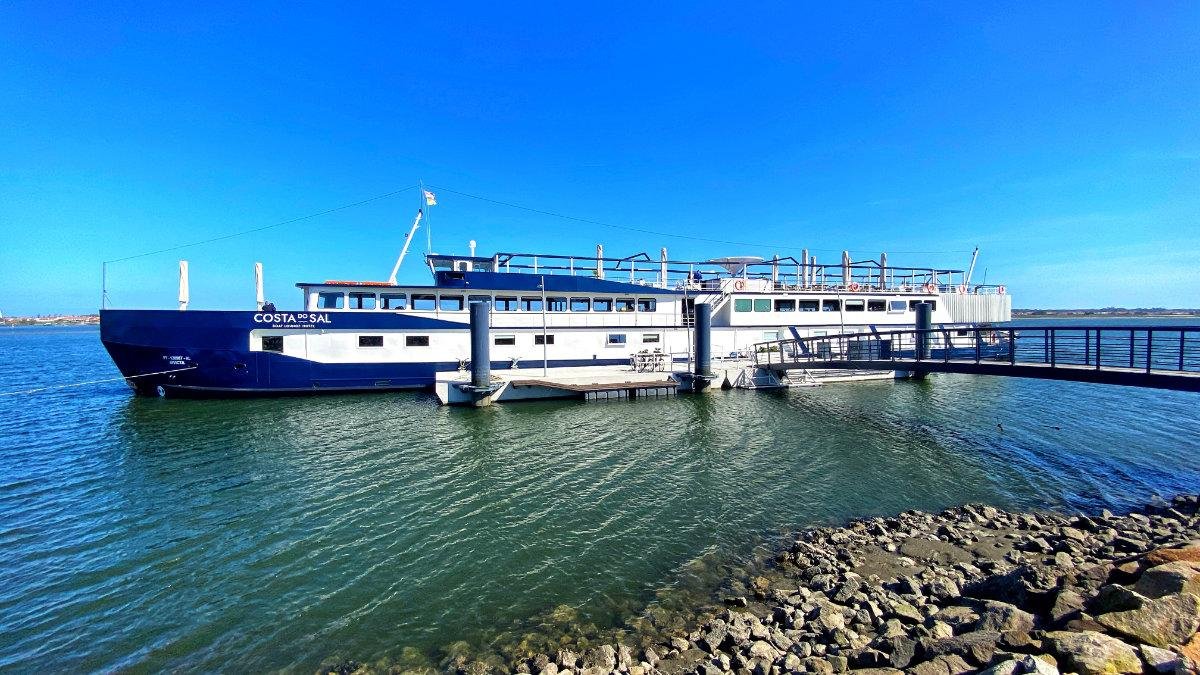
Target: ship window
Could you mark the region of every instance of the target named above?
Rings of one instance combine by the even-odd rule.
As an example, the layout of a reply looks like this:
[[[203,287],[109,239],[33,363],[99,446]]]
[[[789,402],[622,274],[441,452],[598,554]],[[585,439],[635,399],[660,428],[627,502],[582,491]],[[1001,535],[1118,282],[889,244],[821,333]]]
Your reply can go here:
[[[353,292],[349,294],[350,300],[350,309],[374,309],[376,305],[376,295],[373,293]]]
[[[815,312],[819,310],[819,302],[816,300],[800,300],[798,303],[799,311],[804,312]]]
[[[863,312],[865,304],[863,300],[859,300],[847,300],[845,303],[845,311],[852,312]]]
[[[886,302],[883,300],[868,300],[867,305],[867,310],[873,312],[878,312],[885,311],[886,307]]]
[[[734,299],[734,312],[750,312],[752,309],[753,303],[751,299]]]
[[[768,298],[753,299],[753,310],[756,312],[770,312],[772,308],[772,301]]]
[[[607,344],[611,346],[616,346],[625,345],[628,337],[624,334],[607,334]]]
[[[406,347],[429,347],[429,336],[425,335],[410,335],[405,337],[405,343]]]
[[[499,346],[515,346],[516,342],[515,335],[496,335],[494,339],[494,345]]]
[[[551,297],[547,299],[547,311],[552,312],[563,312],[567,311],[567,299],[563,297]]]
[[[507,297],[497,296],[495,300],[495,307],[496,311],[507,312],[512,312],[517,310],[518,300],[516,297]]]
[[[596,298],[593,302],[593,311],[600,312],[608,312],[612,311],[613,301],[609,298]]]
[[[796,309],[796,301],[791,299],[779,299],[774,301],[774,310],[777,312],[794,312]]]
[[[468,298],[468,304],[488,303],[491,302],[491,296],[487,295],[469,295]]]
[[[439,302],[439,309],[442,311],[460,311],[464,308],[463,301],[463,296],[459,295],[441,295]]]
[[[407,298],[405,294],[385,294],[380,295],[382,308],[386,310],[402,310],[407,308]]]
[[[621,312],[633,312],[635,309],[635,303],[633,298],[618,298],[616,301],[616,311]]]
[[[656,311],[656,299],[650,298],[639,298],[637,302],[637,310],[640,312],[652,312]]]
[[[648,333],[646,334],[642,334],[642,343],[659,343],[661,340],[661,335],[658,333]]]
[[[576,298],[574,297],[570,299],[570,311],[575,312],[587,312],[590,310],[591,302],[589,298]]]
[[[914,300],[909,302],[909,309],[915,311],[919,303],[924,302],[928,303],[931,307],[931,311],[936,311],[936,301],[931,300],[927,300],[923,301]]]
[[[383,335],[360,335],[358,338],[358,343],[359,347],[383,347]]]
[[[522,311],[531,312],[542,312],[542,300],[538,297],[521,297],[520,307]]]
[[[779,340],[779,331],[775,330],[776,331],[764,331],[762,340],[766,341],[775,341]]]
[[[283,353],[283,336],[262,336],[261,341],[261,351],[274,352]]]
[[[344,294],[339,292],[323,292],[319,294],[318,309],[342,309],[344,305]]]
[[[906,304],[904,300],[892,300],[888,302],[889,310],[888,308],[889,313],[903,313],[906,309]]]
[[[414,294],[412,297],[412,309],[420,311],[431,311],[436,309],[436,298],[433,294],[423,295]]]
[[[536,334],[534,337],[534,344],[537,345],[544,345],[542,344],[553,345],[555,342],[555,335],[546,335]]]
[[[840,300],[822,300],[822,311],[831,312],[840,311]]]

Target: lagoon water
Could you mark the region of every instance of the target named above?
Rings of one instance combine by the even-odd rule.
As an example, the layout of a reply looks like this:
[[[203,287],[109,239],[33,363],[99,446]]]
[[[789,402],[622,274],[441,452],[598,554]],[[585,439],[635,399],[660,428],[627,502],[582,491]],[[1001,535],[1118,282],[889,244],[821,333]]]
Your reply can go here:
[[[1200,425],[1195,394],[1013,379],[936,375],[926,382],[875,382],[772,393],[734,392],[632,403],[539,403],[474,410],[440,408],[431,395],[414,393],[221,401],[135,399],[120,380],[0,398],[0,670],[312,670],[331,659],[398,659],[406,646],[430,654],[459,639],[481,646],[527,628],[563,604],[599,627],[618,625],[665,589],[708,583],[694,570],[701,559],[739,560],[786,528],[839,521],[849,517],[983,501],[1009,507],[1124,508],[1157,495],[1200,490]],[[0,392],[117,376],[92,327],[0,330]]]

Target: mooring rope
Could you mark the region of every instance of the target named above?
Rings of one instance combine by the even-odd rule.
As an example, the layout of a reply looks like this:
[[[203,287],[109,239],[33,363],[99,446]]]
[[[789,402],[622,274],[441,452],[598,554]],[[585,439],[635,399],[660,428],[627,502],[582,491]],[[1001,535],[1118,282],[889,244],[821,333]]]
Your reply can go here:
[[[186,371],[196,369],[198,366],[189,366],[191,367],[127,376],[85,381],[67,384],[42,387],[16,391],[4,392],[0,392],[0,396],[10,396],[34,393],[51,390],[61,389],[122,380],[126,380],[155,375],[161,375]]]

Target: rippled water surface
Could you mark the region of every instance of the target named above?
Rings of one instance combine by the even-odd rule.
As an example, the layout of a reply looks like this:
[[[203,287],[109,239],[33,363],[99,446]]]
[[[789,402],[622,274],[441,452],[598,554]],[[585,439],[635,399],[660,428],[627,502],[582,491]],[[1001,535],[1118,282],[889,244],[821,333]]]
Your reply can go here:
[[[1197,395],[1092,385],[934,375],[928,382],[876,382],[770,394],[735,392],[634,403],[537,403],[476,410],[440,408],[429,394],[396,394],[220,401],[135,399],[120,381],[0,398],[0,668],[35,664],[40,669],[312,670],[333,654],[366,661],[397,656],[405,645],[433,651],[461,638],[477,644],[564,603],[599,625],[618,623],[661,588],[683,582],[686,564],[707,553],[736,558],[780,528],[979,500],[1007,506],[1123,507],[1157,494],[1199,490]],[[116,376],[94,329],[21,329],[0,331],[0,392]]]

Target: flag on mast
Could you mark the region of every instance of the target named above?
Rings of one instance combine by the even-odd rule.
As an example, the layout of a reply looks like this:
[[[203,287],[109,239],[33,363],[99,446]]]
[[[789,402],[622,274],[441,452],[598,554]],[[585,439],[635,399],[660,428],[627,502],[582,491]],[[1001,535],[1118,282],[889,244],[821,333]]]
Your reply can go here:
[[[426,205],[428,206],[432,206],[437,204],[436,197],[434,193],[428,190],[422,190]]]

